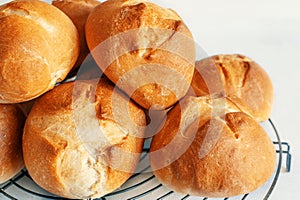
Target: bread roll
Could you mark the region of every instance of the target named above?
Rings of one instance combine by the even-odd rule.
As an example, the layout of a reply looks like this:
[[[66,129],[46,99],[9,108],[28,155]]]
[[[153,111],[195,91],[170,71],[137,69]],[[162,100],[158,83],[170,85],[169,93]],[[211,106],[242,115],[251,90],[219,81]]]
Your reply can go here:
[[[53,6],[41,1],[33,0],[19,0],[0,6],[0,86],[0,103],[15,103],[27,101],[41,95],[54,87],[55,83],[64,79],[72,68],[77,59],[79,53],[78,34],[76,28],[70,19],[62,12]]]
[[[25,124],[23,142],[23,148],[25,165],[29,173],[35,182],[45,189],[53,193],[63,197],[80,199],[93,198],[97,198],[111,192],[121,186],[131,175],[134,171],[139,159],[143,146],[143,133],[146,122],[144,112],[124,95],[102,78],[97,85],[97,81],[81,81],[71,82],[60,85],[37,100],[32,109]]]
[[[197,62],[192,83],[192,88],[196,95],[197,96],[210,95],[214,96],[222,94],[236,104],[240,109],[256,119],[258,121],[266,121],[270,116],[273,104],[273,87],[270,79],[266,72],[256,63],[248,57],[237,54],[231,55],[216,55]]]
[[[90,52],[87,46],[85,38],[85,23],[88,16],[95,6],[99,5],[100,3],[99,1],[93,0],[53,0],[51,4],[58,8],[62,11],[72,20],[78,31],[79,35],[80,49],[80,53],[76,63],[73,68],[73,70],[74,70],[80,66]]]
[[[23,127],[25,120],[25,118],[22,112],[16,105],[6,104],[0,104],[0,150],[1,148],[0,155],[0,184],[8,180],[14,176],[22,169],[24,165],[23,163],[22,148],[21,143],[22,145],[22,139]]]
[[[87,43],[95,60],[104,73],[120,88],[128,94],[133,100],[146,109],[164,109],[170,107],[186,94],[193,76],[195,56],[195,47],[192,35],[182,19],[172,10],[163,8],[144,0],[111,0],[102,3],[95,8],[88,17],[86,24],[86,35]]]
[[[155,175],[159,181],[171,189],[179,193],[188,194],[197,196],[222,198],[239,195],[251,192],[259,187],[268,180],[274,171],[276,160],[276,153],[273,143],[260,125],[252,118],[246,114],[237,110],[234,104],[224,99],[211,99],[204,97],[186,97],[181,104],[177,104],[169,113],[165,125],[159,133],[155,135],[152,141],[150,151],[150,162]]]

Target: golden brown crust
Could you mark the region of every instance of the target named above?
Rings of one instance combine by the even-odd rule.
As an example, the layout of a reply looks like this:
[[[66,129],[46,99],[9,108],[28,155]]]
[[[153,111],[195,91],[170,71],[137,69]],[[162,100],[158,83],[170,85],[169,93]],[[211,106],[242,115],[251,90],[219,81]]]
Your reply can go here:
[[[200,196],[221,198],[244,194],[255,190],[267,181],[274,171],[276,160],[276,155],[274,145],[262,127],[253,119],[249,116],[230,107],[235,105],[230,104],[222,115],[215,115],[207,99],[191,97],[187,104],[192,105],[194,100],[199,103],[199,112],[204,113],[204,118],[202,114],[197,122],[197,117],[193,117],[193,120],[188,120],[182,116],[185,110],[181,110],[179,104],[168,115],[166,123],[161,132],[154,136],[151,145],[150,161],[156,177],[165,185],[176,192],[193,195]],[[175,159],[170,158],[182,148],[187,148]],[[188,128],[181,132],[179,126],[187,123]],[[171,141],[176,148],[169,148]],[[216,104],[225,103],[220,101]],[[177,120],[182,121],[176,123]]]
[[[186,94],[192,78],[194,68],[195,52],[194,42],[191,33],[180,17],[173,11],[158,6],[147,1],[139,0],[111,0],[102,3],[91,12],[86,23],[86,36],[88,45],[94,58],[99,66],[109,78],[130,96],[134,100],[144,108],[163,109],[170,107]],[[105,49],[112,49],[109,52]]]
[[[87,57],[87,56],[90,52],[86,43],[85,36],[85,23],[88,16],[95,6],[99,5],[100,3],[99,1],[93,0],[53,0],[51,4],[63,11],[73,22],[77,29],[79,34],[80,48],[80,53],[76,63],[75,64],[73,68],[73,70],[79,67],[82,63]]]
[[[210,57],[200,61],[196,62],[196,68],[192,83],[192,88],[196,95],[196,96],[209,95],[217,95],[215,94],[226,96],[242,110],[259,121],[266,121],[270,116],[273,104],[273,88],[271,80],[267,74],[259,65],[249,58],[238,54],[234,54],[232,55],[218,55]]]
[[[139,159],[140,154],[143,146],[143,132],[145,124],[145,113],[117,89],[114,89],[105,79],[100,79],[99,84],[95,81],[79,81],[62,84],[44,95],[36,101],[28,117],[25,127],[23,141],[24,161],[29,173],[38,184],[47,190],[58,195],[69,198],[95,198],[100,197],[114,190],[122,185],[130,176],[134,171]],[[128,114],[123,110],[126,105],[128,109]],[[135,128],[136,124],[141,128]]]
[[[0,26],[1,30],[0,35],[0,82],[2,86],[0,90],[0,103],[16,103],[30,100],[53,88],[56,82],[65,78],[75,62],[79,53],[78,44],[78,34],[76,28],[68,17],[58,9],[44,2],[32,0],[22,0],[11,2],[0,7]]]
[[[0,104],[0,150],[1,148],[0,155],[0,184],[6,181],[11,178],[15,175],[23,168],[24,164],[23,165],[22,146],[21,147],[22,140],[23,126],[25,121],[25,117],[20,109],[16,105],[6,104]]]

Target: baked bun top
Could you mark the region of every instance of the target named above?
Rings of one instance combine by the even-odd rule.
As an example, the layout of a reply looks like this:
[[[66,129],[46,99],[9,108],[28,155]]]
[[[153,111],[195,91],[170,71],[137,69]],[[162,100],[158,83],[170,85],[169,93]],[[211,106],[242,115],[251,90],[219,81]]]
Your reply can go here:
[[[169,113],[165,124],[159,133],[155,135],[151,143],[150,156],[151,165],[155,175],[164,185],[173,190],[180,193],[206,197],[211,197],[222,198],[244,194],[255,190],[268,180],[274,171],[276,160],[276,152],[272,142],[262,127],[252,118],[248,115],[240,111],[225,99],[211,99],[200,97],[188,97],[184,99],[182,104],[177,104]],[[192,115],[185,115],[188,111]]]
[[[162,109],[169,108],[185,95],[188,90],[193,75],[195,58],[195,44],[191,33],[178,14],[172,10],[163,8],[147,1],[139,0],[112,0],[101,3],[90,14],[86,23],[86,35],[87,43],[95,60],[107,77],[111,80],[141,106],[147,109]]]
[[[0,7],[0,82],[1,86],[0,91],[0,103],[16,103],[30,100],[40,95],[53,88],[56,83],[64,79],[75,63],[79,54],[78,33],[76,28],[70,19],[61,11],[55,7],[45,2],[33,0],[20,0],[13,1]]]
[[[33,180],[42,187],[51,192],[58,195],[69,198],[98,198],[120,187],[130,176],[134,171],[139,159],[143,146],[143,131],[146,123],[144,112],[124,95],[105,80],[101,79],[99,83],[91,81],[80,81],[72,82],[60,85],[44,95],[36,101],[27,119],[24,131],[23,144],[24,159],[26,167]]]
[[[207,95],[216,96],[225,96],[239,107],[244,112],[250,115],[258,121],[265,121],[270,117],[272,109],[274,96],[272,83],[266,72],[259,65],[249,58],[245,56],[237,54],[230,55],[217,55],[198,61],[195,66],[197,70],[195,70],[192,84],[192,88],[196,95],[197,96],[203,96]]]

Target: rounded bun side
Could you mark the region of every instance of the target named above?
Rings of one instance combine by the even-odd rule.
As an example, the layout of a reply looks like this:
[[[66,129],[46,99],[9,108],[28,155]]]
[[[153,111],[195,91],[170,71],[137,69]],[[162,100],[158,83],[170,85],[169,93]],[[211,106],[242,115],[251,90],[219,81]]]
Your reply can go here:
[[[179,193],[188,194],[198,196],[217,198],[224,198],[249,193],[261,186],[270,178],[274,171],[276,163],[276,152],[272,142],[262,127],[252,118],[248,115],[238,110],[234,105],[227,101],[213,100],[198,97],[191,97],[184,99],[187,105],[181,112],[179,103],[168,115],[165,127],[153,138],[150,150],[150,160],[154,173],[158,180],[169,188]],[[191,108],[195,109],[198,101],[198,111],[201,115],[194,115],[191,120],[184,116],[184,113]],[[175,154],[184,147],[186,150],[174,160],[170,159]],[[211,106],[219,104],[223,105],[218,108]],[[174,143],[173,148],[169,148],[170,143]],[[178,126],[184,124],[187,128]],[[171,122],[175,120],[175,125]],[[221,112],[217,113],[220,108]]]
[[[53,0],[52,5],[58,8],[66,14],[72,21],[76,27],[78,31],[79,35],[80,49],[80,53],[76,62],[73,68],[73,70],[75,70],[80,67],[80,66],[87,57],[90,52],[86,43],[85,34],[85,25],[87,18],[90,13],[94,8],[96,6],[100,4],[100,2],[96,0],[71,0],[73,1],[67,0]]]
[[[22,138],[23,128],[25,120],[25,117],[20,109],[16,105],[8,104],[0,104],[0,150],[1,148],[0,155],[0,184],[8,180],[17,174],[24,166],[22,152]]]
[[[77,59],[79,53],[78,34],[76,28],[70,19],[65,14],[55,7],[44,2],[32,0],[21,0],[17,1],[13,1],[0,7],[0,66],[0,103],[17,103],[27,101],[39,96],[49,90],[53,88],[56,83],[64,79],[72,68]]]
[[[231,55],[217,55],[198,61],[195,66],[198,70],[195,70],[193,80],[191,85],[193,90],[197,96],[214,95],[216,94],[225,96],[238,106],[241,110],[254,118],[258,121],[265,121],[270,117],[272,109],[274,96],[272,83],[267,73],[259,65],[249,58],[245,56],[237,54],[233,54]],[[209,80],[214,80],[213,83]]]
[[[35,182],[45,189],[53,193],[63,197],[80,199],[93,198],[98,198],[118,188],[130,177],[138,163],[140,154],[143,147],[143,127],[146,123],[144,112],[124,95],[105,80],[101,79],[99,83],[91,81],[80,81],[72,82],[60,85],[37,100],[34,105],[29,115],[24,128],[23,147],[25,165],[29,173]],[[123,112],[126,105],[128,109],[128,113]],[[142,128],[136,129],[135,125]]]
[[[183,97],[187,92],[193,75],[195,56],[195,44],[191,33],[178,14],[171,10],[163,8],[147,1],[139,0],[110,0],[102,3],[95,8],[88,17],[86,24],[86,35],[87,43],[95,60],[106,76],[114,82],[117,86],[128,94],[133,100],[146,109],[165,109],[170,107]],[[106,50],[111,48],[111,52]]]

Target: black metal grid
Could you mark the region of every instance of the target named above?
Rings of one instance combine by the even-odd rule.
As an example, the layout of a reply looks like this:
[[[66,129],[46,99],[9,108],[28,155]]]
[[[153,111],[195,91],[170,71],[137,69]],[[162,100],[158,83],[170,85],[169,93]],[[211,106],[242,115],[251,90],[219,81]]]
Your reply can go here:
[[[122,187],[115,191],[101,198],[95,199],[96,200],[101,200],[120,199],[119,195],[128,193],[132,193],[130,197],[126,197],[127,200],[149,199],[146,197],[158,191],[158,193],[155,198],[151,197],[151,199],[161,200],[174,199],[186,200],[190,199],[190,195],[180,195],[166,188],[156,180],[154,175],[150,172],[150,167],[147,160],[148,158],[149,160],[148,153],[149,148],[145,148],[143,153],[141,157],[141,165],[136,173],[130,177],[130,178]],[[0,185],[0,198],[2,200],[1,195],[7,199],[12,200],[18,200],[14,195],[14,193],[9,192],[10,188],[14,187],[15,190],[19,190],[23,192],[32,199],[52,199],[66,200],[66,198],[59,197],[46,192],[37,186],[36,185],[32,188],[28,187],[24,182],[34,184],[26,169],[23,169],[20,173],[10,180],[4,184]],[[263,198],[264,200],[268,199],[274,189],[278,179],[280,173],[282,169],[282,165],[283,155],[287,156],[286,157],[285,168],[288,173],[291,169],[291,159],[290,148],[289,144],[285,142],[281,142],[278,131],[277,130],[271,119],[268,120],[275,134],[277,139],[273,142],[276,148],[278,160],[277,168],[270,185],[265,192],[266,192]],[[248,197],[251,193],[240,196],[240,200],[248,199]],[[198,198],[204,200],[208,200],[211,198],[201,197]],[[224,200],[229,200],[232,198],[224,198]],[[138,188],[140,190],[135,193]],[[141,191],[140,188],[144,188]]]

